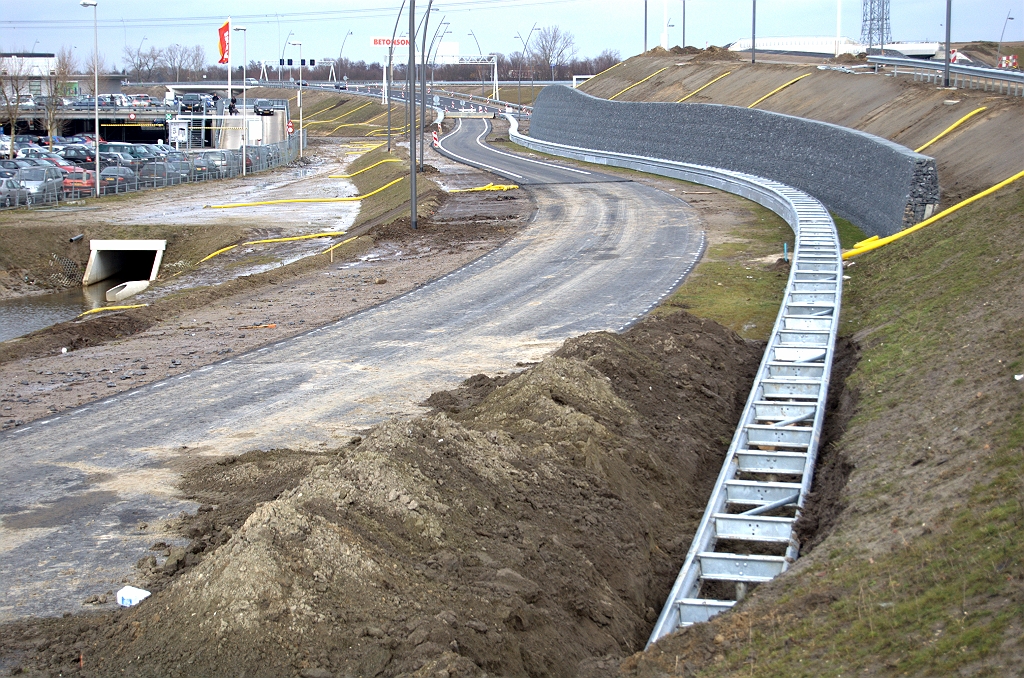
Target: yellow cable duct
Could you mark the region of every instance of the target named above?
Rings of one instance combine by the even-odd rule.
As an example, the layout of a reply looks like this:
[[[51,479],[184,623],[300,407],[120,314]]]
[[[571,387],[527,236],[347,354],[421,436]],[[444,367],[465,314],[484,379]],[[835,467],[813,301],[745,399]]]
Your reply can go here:
[[[866,252],[876,249],[905,236],[948,216],[962,208],[1011,184],[1024,177],[1024,170],[1011,177],[923,221],[907,229],[896,234],[875,240],[869,239],[858,244],[864,244],[860,247],[843,252],[842,258],[845,260]]]
[[[518,189],[519,185],[496,185],[492,183],[486,184],[488,185],[478,187],[463,189],[456,189],[448,191],[450,193],[484,191],[505,191]]]
[[[369,170],[382,164],[394,162],[402,162],[402,160],[395,158],[389,158],[380,161],[361,170],[350,174],[336,175],[329,175],[328,178],[336,179],[345,178],[350,178]]]
[[[747,107],[749,108],[753,108],[768,98],[797,82],[802,79],[811,76],[810,72],[796,78],[773,90]]]
[[[667,67],[661,69],[641,80],[633,84],[618,92],[609,98],[609,100],[613,100],[622,94],[639,85],[649,80],[667,69]]]
[[[695,95],[701,91],[706,88],[730,74],[731,74],[731,71],[727,71],[695,90],[689,94],[678,100],[676,103],[680,103]]]
[[[969,119],[987,109],[988,108],[983,106],[969,113],[960,119],[929,141],[915,150],[915,152],[919,153],[951,132]]]
[[[404,179],[406,177],[401,177],[371,192],[361,196],[357,196],[334,198],[307,198],[285,199],[244,203],[236,203],[220,205],[211,205],[210,208],[217,209],[223,209],[293,203],[330,203],[339,202],[360,201],[384,190]]]
[[[137,304],[135,305],[127,305],[103,307],[89,310],[82,313],[75,319],[89,315],[106,311],[123,310],[144,307],[148,306],[150,304]]]

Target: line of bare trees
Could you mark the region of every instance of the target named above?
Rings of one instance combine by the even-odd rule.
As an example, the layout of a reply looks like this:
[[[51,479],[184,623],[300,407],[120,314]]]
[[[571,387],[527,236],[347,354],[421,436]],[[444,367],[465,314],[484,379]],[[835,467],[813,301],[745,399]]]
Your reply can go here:
[[[141,43],[139,47],[125,46],[122,52],[125,68],[125,74],[133,81],[172,81],[176,82],[200,80],[207,69],[205,48],[201,45],[188,46],[172,44],[163,49],[152,46],[143,50]]]

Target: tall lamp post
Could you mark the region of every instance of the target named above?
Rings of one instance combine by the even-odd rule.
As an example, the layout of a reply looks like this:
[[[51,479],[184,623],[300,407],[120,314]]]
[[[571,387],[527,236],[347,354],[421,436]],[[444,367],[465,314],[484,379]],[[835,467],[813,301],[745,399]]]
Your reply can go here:
[[[945,29],[946,29],[944,72],[944,88],[950,88],[950,72],[951,22],[951,6],[952,0],[947,0],[946,7]],[[883,51],[884,53],[884,44]]]
[[[1008,21],[1015,19],[1011,15],[1013,10],[1009,11],[1005,20],[1004,21],[1004,25],[1001,32],[998,46],[997,51],[997,67],[1000,61],[1001,53],[1001,47],[1005,33],[1005,31]]]
[[[302,42],[292,41],[289,44],[299,47],[299,72],[298,95],[297,99],[298,103],[300,119],[299,132],[299,158],[303,157],[303,119],[302,96],[302,88],[303,84],[302,75],[302,67],[303,63],[302,54]]]
[[[416,170],[415,117],[415,96],[416,58],[415,54],[416,50],[415,42],[416,32],[415,9],[415,0],[409,0],[409,45],[407,75],[408,83],[408,98],[409,120],[410,192],[410,220],[412,230],[417,229],[417,203]]]
[[[233,31],[238,31],[243,32],[243,98],[242,121],[241,148],[242,146],[242,176],[246,177],[247,143],[247,118],[246,82],[247,76],[246,70],[247,64],[247,31],[246,27],[233,27]]]
[[[469,31],[469,35],[473,37],[477,47],[477,56],[483,56],[483,54],[478,40],[473,30]],[[481,75],[481,89],[482,95],[486,93],[486,88],[484,82],[484,78],[482,72],[478,67],[478,71]]]
[[[523,50],[520,59],[520,66],[518,76],[518,97],[519,115],[522,116],[522,100],[521,96],[522,74],[523,63],[526,56],[528,45],[533,33],[536,29],[536,22],[524,41],[521,35],[518,31],[515,37],[519,39],[523,45]],[[645,4],[645,12],[646,10],[646,2]]]
[[[94,191],[96,197],[100,196],[100,160],[99,141],[100,143],[98,108],[98,32],[97,9],[97,0],[80,0],[80,5],[84,7],[92,7],[94,11],[94,115],[95,168]],[[13,124],[12,126],[12,138],[13,136]]]
[[[392,108],[391,99],[391,92],[394,74],[393,58],[394,54],[394,42],[397,35],[397,30],[405,4],[406,0],[402,0],[402,4],[399,10],[394,27],[391,44],[389,45],[388,56],[388,62],[384,80],[384,101],[387,107],[387,119],[388,135],[387,150],[389,154],[391,153],[392,139],[392,129],[391,112]]]

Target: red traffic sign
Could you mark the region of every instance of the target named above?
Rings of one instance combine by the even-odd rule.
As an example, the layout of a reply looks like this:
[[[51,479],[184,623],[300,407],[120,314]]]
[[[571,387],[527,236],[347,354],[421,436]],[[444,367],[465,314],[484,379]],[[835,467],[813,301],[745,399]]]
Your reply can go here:
[[[294,133],[294,127],[293,122],[289,120],[286,125],[287,133],[290,134]]]
[[[129,120],[133,121],[136,119],[136,115],[133,111],[132,113],[129,113],[128,118]]]

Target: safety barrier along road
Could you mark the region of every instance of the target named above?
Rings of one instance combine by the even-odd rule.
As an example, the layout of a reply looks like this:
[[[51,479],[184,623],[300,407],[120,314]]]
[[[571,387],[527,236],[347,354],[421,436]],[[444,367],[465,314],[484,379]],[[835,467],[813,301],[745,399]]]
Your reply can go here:
[[[713,187],[745,197],[779,214],[792,228],[796,237],[791,270],[781,306],[753,385],[704,514],[678,576],[647,644],[652,643],[681,627],[707,620],[741,601],[750,586],[765,582],[786,571],[800,553],[793,527],[802,510],[811,487],[822,427],[840,312],[842,268],[838,236],[830,213],[818,200],[785,184],[744,173],[649,157],[594,150],[538,140],[519,134],[516,120],[510,116],[510,138],[515,143],[545,153],[671,177]],[[730,551],[718,550],[731,543]]]

